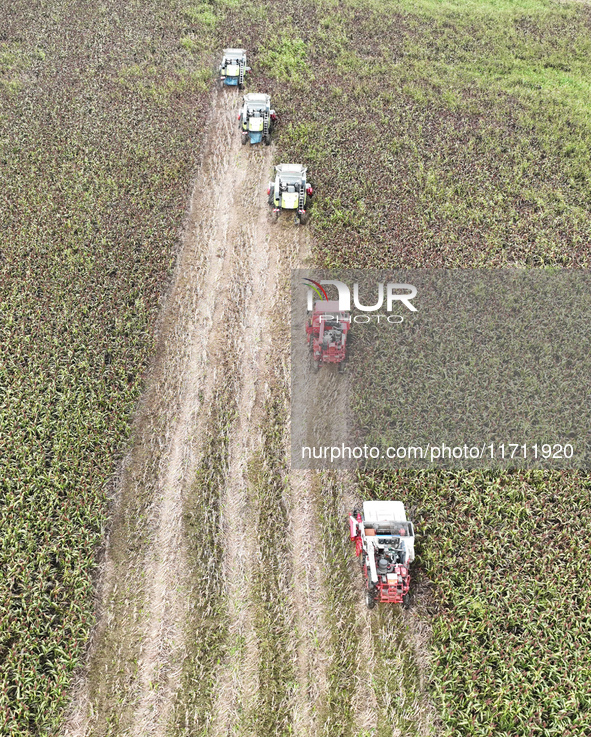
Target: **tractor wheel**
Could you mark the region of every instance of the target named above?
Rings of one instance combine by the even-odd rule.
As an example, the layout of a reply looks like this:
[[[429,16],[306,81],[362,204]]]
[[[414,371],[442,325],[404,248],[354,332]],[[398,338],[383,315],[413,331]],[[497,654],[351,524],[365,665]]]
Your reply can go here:
[[[367,607],[371,610],[371,609],[375,608],[377,602],[376,601],[373,594],[368,590],[366,592],[366,603]]]
[[[407,593],[403,596],[403,601],[402,603],[403,609],[409,609],[410,607],[410,595],[411,594]]]

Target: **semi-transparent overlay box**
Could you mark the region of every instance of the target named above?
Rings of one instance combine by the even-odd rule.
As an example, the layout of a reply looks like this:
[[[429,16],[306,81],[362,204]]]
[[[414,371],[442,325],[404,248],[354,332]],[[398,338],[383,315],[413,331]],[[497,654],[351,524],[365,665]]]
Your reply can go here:
[[[591,355],[591,273],[586,270],[509,268],[505,269],[411,270],[293,270],[291,291],[292,369],[291,439],[293,468],[313,469],[380,468],[572,468],[591,468]]]

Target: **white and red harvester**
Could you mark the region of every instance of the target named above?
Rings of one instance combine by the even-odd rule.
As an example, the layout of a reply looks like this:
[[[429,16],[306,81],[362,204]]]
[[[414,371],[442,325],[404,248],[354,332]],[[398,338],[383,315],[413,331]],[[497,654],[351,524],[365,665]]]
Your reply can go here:
[[[365,501],[361,512],[355,508],[349,518],[351,540],[356,544],[356,555],[360,558],[366,586],[366,604],[371,610],[378,602],[401,604],[406,608],[409,604],[410,566],[415,557],[414,546],[415,537],[413,523],[407,520],[404,505],[401,501]]]

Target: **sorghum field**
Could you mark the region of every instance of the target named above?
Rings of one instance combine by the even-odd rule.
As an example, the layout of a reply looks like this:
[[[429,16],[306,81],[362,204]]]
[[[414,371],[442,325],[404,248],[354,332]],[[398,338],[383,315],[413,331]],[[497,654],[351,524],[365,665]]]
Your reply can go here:
[[[309,235],[281,235],[273,272],[287,278],[298,248],[319,265],[356,267],[589,266],[591,10],[584,4],[545,0],[395,1],[354,0],[254,1],[138,0],[132,4],[17,0],[0,8],[1,317],[0,398],[0,734],[57,734],[97,615],[94,591],[133,418],[154,357],[158,308],[168,288],[186,223],[192,182],[201,159],[215,66],[222,46],[245,46],[253,72],[248,89],[269,91],[281,119],[271,156],[305,162],[317,191]],[[253,401],[258,449],[231,449],[240,400],[228,390],[257,383],[221,359],[209,409],[203,427],[209,440],[195,466],[183,515],[189,585],[182,622],[189,644],[170,682],[176,683],[167,727],[144,728],[152,701],[135,694],[159,681],[141,662],[142,649],[156,630],[149,626],[115,654],[89,663],[90,694],[110,718],[93,724],[90,734],[313,735],[567,736],[590,734],[589,477],[581,473],[359,473],[354,486],[327,473],[306,476],[306,518],[299,523],[298,486],[284,464],[288,377],[278,342],[262,396]],[[348,501],[355,497],[405,499],[420,534],[415,599],[409,615],[365,612],[342,521]],[[236,551],[247,538],[224,506],[225,490],[232,485],[245,522],[261,533],[248,543],[246,568],[222,568],[224,518]],[[102,687],[102,674],[127,659],[122,685]],[[123,632],[129,615],[123,598],[113,618]],[[224,593],[222,572],[228,574],[237,593]],[[299,547],[314,537],[302,565]],[[337,571],[342,587],[328,586]]]
[[[315,173],[319,192],[314,221],[318,263],[328,266],[589,266],[590,203],[589,8],[551,3],[388,3],[389,12],[367,13],[365,3],[352,3],[319,21],[326,30],[326,42],[309,44],[306,58],[312,60],[314,78],[292,104],[285,144],[295,160],[306,158]],[[431,687],[442,722],[442,735],[582,735],[591,731],[589,694],[591,632],[588,557],[591,528],[587,514],[591,481],[584,473],[488,473],[359,474],[358,482],[364,498],[404,498],[410,506],[421,534],[420,573],[429,584],[434,658]],[[356,398],[363,403],[363,381],[359,381]]]
[[[502,266],[509,265],[587,267],[590,261],[591,127],[589,93],[591,11],[583,5],[536,2],[404,3],[339,3],[316,3],[314,24],[298,23],[299,37],[279,37],[276,51],[262,51],[278,78],[274,99],[281,99],[283,157],[308,162],[318,188],[313,224],[317,264],[331,267]],[[360,474],[358,482],[364,498],[404,498],[412,508],[421,534],[420,572],[429,583],[434,665],[431,684],[445,735],[580,735],[591,731],[589,696],[591,620],[588,572],[586,568],[591,529],[587,514],[591,482],[586,474],[502,473]]]
[[[157,308],[175,253],[208,100],[207,25],[160,2],[143,2],[137,7],[112,3],[17,2],[0,9],[0,136],[2,175],[0,226],[1,321],[0,408],[0,733],[8,735],[37,734],[57,724],[65,701],[72,671],[79,660],[92,623],[93,595],[92,571],[104,531],[113,475],[150,352]]]

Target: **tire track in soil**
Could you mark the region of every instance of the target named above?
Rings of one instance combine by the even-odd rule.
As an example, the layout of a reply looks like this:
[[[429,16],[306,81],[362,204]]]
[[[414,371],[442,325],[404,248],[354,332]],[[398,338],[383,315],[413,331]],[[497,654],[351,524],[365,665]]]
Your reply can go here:
[[[199,169],[171,290],[163,307],[158,328],[156,354],[134,427],[133,442],[122,472],[104,564],[97,625],[91,642],[85,672],[78,682],[63,732],[68,736],[110,734],[133,735],[164,735],[182,662],[188,584],[183,535],[183,497],[198,465],[202,432],[206,427],[215,383],[225,379],[216,370],[216,359],[224,345],[224,310],[232,280],[231,269],[236,230],[241,221],[243,203],[236,201],[246,175],[246,163],[238,158],[233,134],[234,107],[221,95],[214,93],[211,113],[207,123],[203,162]],[[135,594],[134,620],[128,616],[130,590]],[[126,570],[128,584],[122,595],[118,582]],[[144,510],[137,507],[136,498],[148,495]],[[142,512],[148,517],[148,525],[141,526]]]
[[[305,318],[303,310],[301,316],[296,317],[296,326],[293,334],[292,359],[301,368],[295,372],[292,387],[292,400],[305,408],[305,412],[292,429],[294,448],[339,445],[347,440],[351,419],[348,398],[350,392],[348,374],[339,372],[336,366],[324,365],[316,372],[312,366],[305,337]],[[370,615],[365,606],[361,584],[355,577],[353,583],[359,599],[355,602],[355,635],[357,642],[355,686],[352,696],[351,705],[354,726],[358,733],[364,733],[377,727],[377,700],[371,685],[376,662],[372,636]],[[356,503],[352,473],[340,471],[337,475],[337,483],[340,490],[338,513],[343,521],[342,529],[345,536],[345,522],[350,511]],[[322,494],[323,472],[300,472],[308,477],[310,485],[314,476]],[[299,304],[305,304],[306,290],[301,284],[297,289],[296,294]],[[339,585],[324,571],[323,586]],[[316,545],[320,544],[323,537],[322,529],[315,533]],[[326,659],[324,674],[325,678],[334,655]],[[330,627],[325,623],[325,639],[330,639]],[[322,691],[328,692],[328,681]]]
[[[165,737],[185,654],[184,639],[190,631],[189,576],[183,530],[183,502],[201,458],[203,433],[208,427],[210,400],[225,378],[217,368],[228,345],[237,346],[238,416],[231,432],[228,477],[223,505],[224,561],[230,627],[228,657],[220,670],[217,693],[213,704],[212,733],[218,737],[241,731],[241,715],[256,707],[259,661],[253,610],[249,605],[257,556],[256,521],[250,507],[247,472],[249,459],[260,445],[269,363],[283,367],[282,381],[290,383],[284,336],[274,337],[269,329],[274,311],[289,314],[288,269],[305,266],[311,251],[309,229],[295,227],[288,215],[274,225],[269,220],[264,186],[271,171],[272,149],[242,150],[235,120],[236,96],[214,92],[204,147],[171,289],[163,306],[158,327],[156,354],[134,425],[132,446],[122,469],[100,581],[97,623],[91,639],[86,667],[78,681],[63,732],[66,736],[113,735]],[[328,673],[331,661],[330,616],[325,591],[330,575],[322,566],[322,530],[318,529],[318,488],[323,477],[311,471],[291,471],[288,500],[292,570],[290,619],[293,623],[292,647],[297,685],[292,706],[294,734],[304,736],[320,733],[323,702],[329,690]],[[325,368],[316,376],[305,373],[303,391],[312,391],[322,412],[316,414],[313,434],[330,442],[344,437],[347,420],[347,377]],[[376,727],[376,699],[371,683],[376,665],[371,620],[360,593],[356,629],[359,637],[358,678],[352,702],[355,726],[360,731]],[[229,302],[239,291],[245,302],[244,319],[228,328]],[[342,519],[346,519],[354,497],[352,476],[343,474]],[[292,358],[308,362],[304,332]],[[241,281],[238,285],[234,271],[238,263]]]
[[[230,734],[247,734],[249,727],[243,717],[256,710],[259,663],[253,610],[249,607],[250,589],[255,581],[253,567],[260,556],[256,537],[260,532],[256,527],[256,509],[260,501],[250,497],[246,473],[249,460],[259,451],[262,441],[261,424],[264,420],[264,405],[269,396],[267,382],[278,376],[287,387],[291,376],[284,351],[290,334],[281,328],[270,331],[274,316],[289,314],[288,272],[305,259],[310,249],[309,230],[293,226],[290,215],[284,215],[276,224],[270,220],[266,196],[259,195],[259,218],[249,242],[266,243],[275,269],[268,269],[265,279],[256,281],[249,307],[249,319],[258,319],[259,329],[251,332],[246,341],[246,370],[239,411],[244,432],[233,437],[227,499],[225,504],[227,550],[225,563],[229,597],[230,629],[229,657],[223,667],[216,701],[213,734],[220,737]],[[290,497],[285,500],[290,511],[289,526],[292,574],[288,619],[293,623],[293,646],[287,649],[295,653],[294,669],[298,682],[293,705],[293,726],[295,734],[304,737],[315,733],[315,716],[328,687],[325,670],[328,655],[325,651],[327,643],[320,559],[316,549],[318,534],[316,528],[311,474],[290,474]],[[258,160],[254,180],[255,191],[264,192],[262,185],[272,169],[270,152]],[[264,304],[260,316],[255,316],[252,308]],[[244,560],[252,562],[249,570]],[[284,451],[289,458],[289,447]]]
[[[370,734],[386,722],[391,737],[400,737],[404,732],[390,720],[393,700],[404,705],[397,716],[412,723],[411,734],[430,735],[434,727],[434,711],[426,692],[426,685],[429,660],[426,627],[420,616],[420,607],[408,612],[389,611],[384,607],[372,612],[366,608],[363,579],[351,547],[349,571],[354,594],[354,625],[350,634],[356,641],[357,653],[354,671],[355,684],[351,694],[352,725],[358,734]],[[301,370],[295,373],[292,399],[306,408],[293,429],[294,447],[309,446],[340,446],[343,441],[347,444],[348,430],[353,424],[349,400],[351,389],[347,372],[340,374],[335,366],[322,366],[318,372],[314,371],[307,352],[304,329],[304,311],[293,334],[292,360],[299,363]],[[340,471],[329,473],[319,472],[321,490],[334,483],[338,490],[337,515],[342,522],[342,535],[348,539],[346,520],[353,508],[360,506],[362,501],[357,490],[353,471]],[[418,676],[415,689],[408,692],[408,685],[384,674],[384,669],[393,667],[400,674],[408,658],[416,660]],[[395,640],[405,645],[399,650],[396,662],[392,658],[391,648],[384,647],[383,643]],[[305,288],[300,285],[297,295],[300,305],[305,303]],[[385,685],[384,693],[376,693],[380,683]],[[322,531],[318,531],[318,540],[322,540]],[[326,664],[330,667],[331,657]]]
[[[322,503],[318,496],[322,491],[322,476],[317,471],[292,469],[290,475],[292,517],[294,590],[299,591],[294,603],[300,628],[297,650],[297,670],[300,687],[297,696],[297,708],[294,726],[298,735],[306,736],[321,733],[327,696],[330,688],[329,671],[333,659],[330,622],[333,617],[327,595],[327,586],[335,585],[324,563],[323,531],[319,522]],[[337,375],[333,369],[324,367],[317,373],[312,370],[305,335],[305,314],[293,316],[295,327],[292,331],[291,361],[292,371],[291,401],[310,409],[301,420],[291,424],[291,443],[286,452],[291,456],[291,447],[298,448],[304,445],[318,445],[320,438],[328,444],[330,438],[342,431],[346,418],[344,412],[335,412],[334,392],[339,390],[339,380],[346,380],[345,375]],[[300,304],[305,305],[306,288],[299,284],[296,288],[296,298]],[[304,250],[291,268],[304,268],[309,250]]]
[[[230,295],[235,285],[236,246],[240,243],[239,230],[243,214],[235,201],[246,179],[246,167],[238,162],[232,127],[232,112],[217,95],[208,129],[215,132],[217,140],[214,148],[226,146],[221,165],[202,172],[198,179],[200,190],[192,208],[192,223],[198,234],[194,242],[208,244],[207,266],[200,299],[195,306],[195,320],[191,337],[177,427],[171,442],[164,483],[164,501],[150,574],[155,577],[149,601],[150,619],[146,653],[140,664],[138,705],[134,714],[132,736],[139,737],[152,734],[164,737],[173,705],[176,684],[180,679],[183,639],[187,630],[184,613],[184,593],[189,589],[183,540],[182,497],[193,480],[199,459],[199,443],[207,427],[208,412],[199,410],[210,406],[216,382],[225,380],[216,369],[224,351],[233,344],[229,338],[239,326],[227,327]],[[210,189],[214,196],[213,202],[203,201]],[[176,587],[170,588],[171,579],[177,581]],[[165,674],[174,665],[174,673]]]
[[[296,654],[296,670],[299,687],[297,692],[294,713],[294,734],[302,737],[320,733],[319,719],[323,706],[323,700],[329,689],[327,670],[331,658],[326,646],[331,642],[327,622],[329,615],[324,591],[326,584],[319,549],[321,545],[321,535],[316,521],[318,517],[313,475],[309,472],[293,470],[290,475],[290,505],[292,525],[294,609],[297,635]]]
[[[214,707],[212,735],[226,736],[233,725],[239,724],[241,713],[253,705],[257,689],[258,652],[249,591],[253,584],[253,567],[256,556],[256,526],[248,486],[248,461],[261,442],[260,428],[264,389],[267,382],[266,362],[271,348],[271,334],[267,328],[275,305],[268,295],[275,293],[278,280],[278,254],[267,233],[267,208],[265,191],[261,185],[271,168],[272,154],[269,147],[243,152],[250,171],[242,195],[242,210],[249,215],[241,229],[242,256],[247,265],[243,278],[249,296],[243,308],[244,330],[237,348],[239,364],[240,391],[237,403],[237,420],[230,444],[228,477],[222,515],[225,549],[223,567],[228,599],[229,631],[228,656],[222,665]],[[238,150],[239,134],[231,145]]]
[[[293,580],[293,603],[296,638],[296,660],[295,667],[298,683],[294,707],[294,735],[305,737],[321,733],[326,699],[330,687],[328,673],[331,660],[330,609],[325,590],[331,579],[324,570],[322,548],[322,531],[319,526],[318,477],[313,471],[291,469],[289,506],[291,514],[291,533]],[[304,333],[300,332],[302,339],[293,341],[288,371],[285,376],[286,383],[291,383],[291,401],[303,390],[310,388],[308,352]],[[308,227],[294,230],[294,243],[287,251],[290,269],[308,268],[311,258],[312,244]],[[293,361],[307,367],[304,374],[306,387],[299,386],[295,393],[293,378],[301,384],[299,371],[293,372]],[[290,295],[286,294],[283,309],[286,316],[291,313]],[[290,460],[292,443],[291,436],[285,454]],[[291,429],[299,437],[299,428]]]

